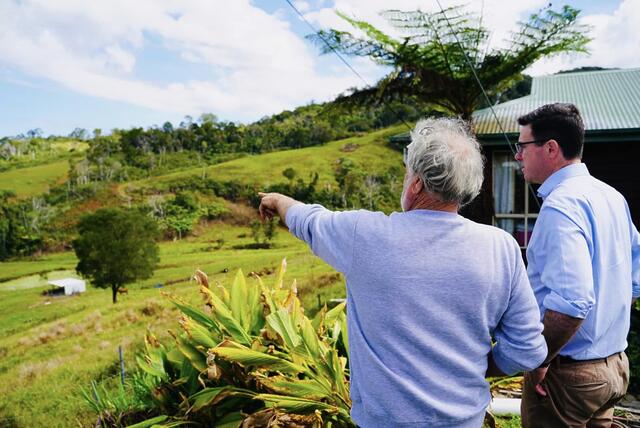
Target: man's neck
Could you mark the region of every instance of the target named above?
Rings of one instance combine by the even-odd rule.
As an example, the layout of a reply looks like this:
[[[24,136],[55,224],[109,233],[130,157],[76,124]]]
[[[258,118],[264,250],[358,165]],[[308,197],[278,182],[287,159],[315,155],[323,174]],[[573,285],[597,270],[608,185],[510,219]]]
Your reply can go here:
[[[556,165],[555,166],[547,176],[543,182],[556,172],[566,167],[567,166],[581,163],[581,159],[580,158],[576,158],[576,159],[567,160],[563,159]]]
[[[433,193],[429,192],[423,190],[423,191],[419,193],[408,211],[420,209],[449,212],[453,213],[457,213],[459,209],[459,205],[456,203],[443,201],[435,196]]]

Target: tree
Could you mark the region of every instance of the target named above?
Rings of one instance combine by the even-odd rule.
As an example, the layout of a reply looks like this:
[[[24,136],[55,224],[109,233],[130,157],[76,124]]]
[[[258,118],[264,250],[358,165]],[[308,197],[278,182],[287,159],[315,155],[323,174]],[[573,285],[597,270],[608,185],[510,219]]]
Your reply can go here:
[[[75,127],[73,131],[70,132],[69,137],[72,138],[80,140],[85,140],[89,139],[89,132],[85,129],[79,127]]]
[[[42,137],[43,133],[42,129],[40,128],[35,128],[28,131],[27,132],[27,137],[31,139],[35,138],[39,138]]]
[[[548,9],[544,12],[532,15],[527,22],[521,22],[519,30],[514,33],[509,48],[488,49],[489,32],[482,24],[482,20],[466,12],[459,5],[434,13],[427,13],[419,11],[407,12],[395,10],[383,12],[384,17],[405,36],[400,40],[395,39],[366,22],[339,15],[366,36],[362,39],[349,33],[335,30],[322,31],[309,37],[322,46],[324,54],[334,50],[350,55],[368,57],[383,65],[393,66],[394,70],[373,87],[354,91],[351,95],[344,97],[343,102],[360,103],[407,98],[421,101],[447,114],[458,115],[468,120],[483,100],[482,91],[476,80],[475,74],[486,90],[489,98],[493,99],[515,82],[522,78],[522,72],[540,58],[553,56],[564,53],[587,53],[586,45],[591,40],[586,34],[588,27],[577,23],[579,11],[567,5],[559,12]]]
[[[89,278],[94,286],[100,288],[111,288],[113,304],[117,302],[117,290],[124,285],[139,279],[147,279],[151,276],[159,260],[158,244],[154,240],[159,236],[155,222],[139,212],[110,208],[104,208],[82,217],[78,225],[79,237],[73,241],[73,247],[79,260],[75,270],[83,276]]]
[[[282,171],[282,175],[288,179],[290,181],[292,181],[295,177],[297,174],[297,173],[294,168],[289,167]]]

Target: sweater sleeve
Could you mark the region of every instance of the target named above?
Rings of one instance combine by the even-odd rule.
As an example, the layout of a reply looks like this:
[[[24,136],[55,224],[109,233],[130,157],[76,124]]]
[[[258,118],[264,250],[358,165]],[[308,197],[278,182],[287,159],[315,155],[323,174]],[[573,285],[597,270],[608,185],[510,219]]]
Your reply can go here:
[[[513,244],[516,254],[515,259],[516,263],[515,270],[512,280],[509,303],[494,333],[496,344],[492,350],[495,363],[504,373],[512,374],[522,370],[528,371],[536,368],[545,360],[548,351],[545,339],[542,335],[543,325],[541,321],[540,312],[528,279],[519,248],[514,240]]]
[[[353,261],[355,241],[355,233],[359,211],[332,212],[319,205],[296,204],[288,209],[286,216],[286,223],[291,233],[308,244],[314,253],[338,271],[346,275],[350,269]]]

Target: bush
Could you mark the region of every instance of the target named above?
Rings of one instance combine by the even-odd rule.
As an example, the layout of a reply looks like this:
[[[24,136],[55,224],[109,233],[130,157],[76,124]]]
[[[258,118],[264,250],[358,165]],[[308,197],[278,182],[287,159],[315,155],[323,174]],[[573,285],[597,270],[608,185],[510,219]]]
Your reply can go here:
[[[349,416],[350,403],[348,383],[346,321],[344,303],[330,310],[325,307],[312,321],[306,317],[298,299],[295,280],[290,288],[284,288],[283,279],[286,264],[283,260],[272,286],[268,286],[257,276],[253,286],[247,285],[242,270],[238,272],[229,291],[221,287],[210,288],[206,275],[200,271],[195,274],[207,306],[201,310],[187,304],[175,297],[167,296],[182,312],[179,322],[182,331],[174,335],[175,343],[162,344],[149,332],[145,338],[146,352],[136,358],[140,369],[132,403],[146,402],[136,408],[139,413],[165,421],[202,423],[211,426],[231,423],[235,426],[334,426],[349,427],[354,425]],[[131,415],[132,409],[118,408],[119,412]]]

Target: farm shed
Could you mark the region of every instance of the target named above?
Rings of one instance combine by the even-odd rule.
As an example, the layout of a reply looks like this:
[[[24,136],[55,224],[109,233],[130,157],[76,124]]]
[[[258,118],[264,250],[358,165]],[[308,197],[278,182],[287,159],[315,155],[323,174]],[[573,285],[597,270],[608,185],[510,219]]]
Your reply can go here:
[[[71,295],[77,293],[81,293],[86,291],[86,285],[84,280],[73,278],[64,278],[66,279],[51,280],[47,283],[57,287],[64,288],[65,295]]]

